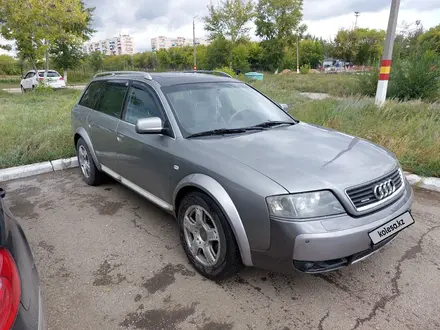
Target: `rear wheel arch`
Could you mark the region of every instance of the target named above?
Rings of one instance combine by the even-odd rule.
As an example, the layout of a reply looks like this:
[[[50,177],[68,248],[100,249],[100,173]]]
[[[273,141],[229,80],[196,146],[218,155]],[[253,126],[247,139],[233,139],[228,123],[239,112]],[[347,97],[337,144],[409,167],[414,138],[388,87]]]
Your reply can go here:
[[[79,139],[81,138],[85,141],[95,163],[96,167],[100,170],[101,170],[101,165],[97,157],[95,152],[90,138],[88,134],[83,127],[77,129],[74,135],[74,141],[75,149],[77,148],[77,144]]]
[[[177,217],[177,213],[181,202],[184,197],[191,192],[197,191],[208,195],[219,207],[222,211],[232,229],[236,241],[239,248],[242,262],[246,266],[253,266],[249,243],[246,232],[239,214],[232,200],[229,195],[220,183],[211,177],[204,174],[197,173],[189,175],[182,179],[176,187],[173,199],[174,203],[174,209]]]

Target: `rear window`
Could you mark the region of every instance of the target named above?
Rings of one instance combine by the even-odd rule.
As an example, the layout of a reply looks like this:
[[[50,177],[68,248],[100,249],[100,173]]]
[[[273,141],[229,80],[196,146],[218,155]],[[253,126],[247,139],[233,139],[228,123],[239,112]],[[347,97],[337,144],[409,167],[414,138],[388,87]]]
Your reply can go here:
[[[105,82],[103,81],[95,81],[97,82],[92,82],[84,93],[79,103],[81,105],[87,107],[91,109],[96,109],[95,106],[96,105],[100,95],[103,90],[105,86]]]
[[[121,114],[123,104],[128,87],[128,81],[122,80],[116,80],[114,81],[107,81],[105,89],[100,98],[99,104],[96,110],[111,116],[119,118]]]
[[[48,77],[52,77],[50,78],[56,77],[60,77],[60,74],[58,72],[52,71],[48,71],[47,76]],[[44,77],[44,73],[46,72],[39,72],[39,77]]]

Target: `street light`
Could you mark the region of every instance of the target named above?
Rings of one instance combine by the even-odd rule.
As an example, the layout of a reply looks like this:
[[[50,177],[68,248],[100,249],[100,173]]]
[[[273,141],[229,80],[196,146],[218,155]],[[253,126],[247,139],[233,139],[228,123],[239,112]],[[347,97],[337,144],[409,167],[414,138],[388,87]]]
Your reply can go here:
[[[297,50],[296,48],[297,62],[297,74],[301,73],[300,72],[299,67],[299,33],[297,30],[296,46]]]
[[[356,11],[355,12],[355,30],[357,27],[358,17],[360,16],[360,12]]]
[[[195,30],[195,19],[200,16],[197,15],[193,17],[193,45],[194,51],[193,49],[194,65],[194,70],[197,70],[196,53],[196,47]]]

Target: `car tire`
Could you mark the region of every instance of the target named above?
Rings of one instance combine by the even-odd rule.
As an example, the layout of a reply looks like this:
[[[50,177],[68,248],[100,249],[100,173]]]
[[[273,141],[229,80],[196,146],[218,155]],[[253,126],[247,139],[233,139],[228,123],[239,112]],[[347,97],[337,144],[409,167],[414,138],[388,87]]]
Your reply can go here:
[[[99,171],[95,164],[95,163],[88,147],[84,140],[81,137],[78,141],[76,146],[78,163],[82,174],[83,179],[88,185],[95,186],[99,185],[102,181],[103,173]]]
[[[178,219],[181,243],[189,261],[200,274],[211,280],[220,280],[231,276],[239,272],[243,265],[242,264],[239,250],[234,235],[228,222],[221,209],[210,197],[203,193],[199,192],[191,192],[185,196],[180,204],[178,212]]]
[[[22,85],[21,87],[21,91],[23,94],[27,92],[26,91],[23,87]]]

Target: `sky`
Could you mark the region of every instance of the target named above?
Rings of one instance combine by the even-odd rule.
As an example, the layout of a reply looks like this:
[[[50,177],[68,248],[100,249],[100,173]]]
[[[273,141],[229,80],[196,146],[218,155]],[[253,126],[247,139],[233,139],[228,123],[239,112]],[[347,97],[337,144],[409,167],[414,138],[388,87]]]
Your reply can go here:
[[[181,36],[187,38],[192,38],[192,21],[194,16],[199,16],[196,20],[196,37],[203,37],[207,35],[203,28],[203,22],[202,17],[207,14],[207,6],[211,0],[105,0],[85,0],[87,7],[95,7],[93,26],[97,31],[91,40],[96,41],[110,37],[114,37],[120,33],[128,33],[133,36],[137,52],[151,49],[151,38],[161,35],[169,37]],[[354,12],[359,10],[358,27],[381,29],[387,29],[388,18],[391,0],[303,0],[303,18],[308,27],[308,33],[327,39],[333,38],[340,28],[350,28],[354,26],[355,20]],[[426,29],[440,24],[440,0],[401,0],[400,10],[398,19],[399,27],[403,22],[413,23],[417,20],[421,20],[422,26]],[[251,35],[252,39],[257,38]]]

